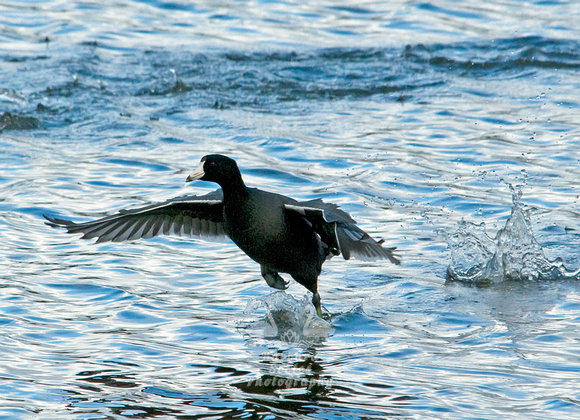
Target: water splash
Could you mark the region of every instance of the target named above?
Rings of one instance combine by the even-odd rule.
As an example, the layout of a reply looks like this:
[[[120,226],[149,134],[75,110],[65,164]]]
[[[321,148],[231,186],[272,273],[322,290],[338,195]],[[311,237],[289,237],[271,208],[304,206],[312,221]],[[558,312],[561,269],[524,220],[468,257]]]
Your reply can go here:
[[[547,259],[541,246],[536,240],[531,229],[530,210],[521,202],[522,192],[520,188],[515,188],[510,185],[513,203],[512,212],[505,225],[493,239],[486,233],[484,222],[479,225],[464,221],[460,222],[458,230],[454,233],[445,237],[451,254],[451,263],[447,269],[448,280],[465,282],[480,285],[484,285],[512,280],[561,280],[580,279],[580,270],[572,271],[567,269],[560,258],[553,261]]]
[[[251,300],[243,313],[250,317],[249,321],[239,322],[239,327],[252,336],[257,331],[261,331],[264,338],[278,339],[287,345],[306,347],[331,335],[334,330],[328,322],[316,316],[315,309],[306,295],[301,301],[281,291]],[[267,311],[264,318],[256,320],[256,315],[264,309]]]

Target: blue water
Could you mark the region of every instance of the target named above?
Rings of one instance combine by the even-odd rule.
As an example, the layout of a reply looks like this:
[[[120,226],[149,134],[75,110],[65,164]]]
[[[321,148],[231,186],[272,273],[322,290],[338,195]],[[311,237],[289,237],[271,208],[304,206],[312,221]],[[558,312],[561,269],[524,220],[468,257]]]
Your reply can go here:
[[[362,418],[570,418],[580,416],[580,287],[576,279],[580,263],[579,204],[580,150],[580,7],[573,1],[410,2],[166,2],[162,1],[66,2],[37,0],[0,4],[0,417],[5,418]],[[404,264],[335,259],[325,264],[320,280],[321,301],[332,315],[327,322],[314,317],[306,290],[292,281],[288,292],[273,292],[260,277],[259,267],[229,242],[209,242],[169,236],[121,244],[95,244],[44,226],[42,214],[84,220],[190,193],[202,193],[215,187],[202,182],[184,186],[186,175],[207,152],[235,156],[248,184],[302,199],[322,198],[349,211],[365,230],[399,249]],[[492,267],[502,274],[471,281],[481,267]]]

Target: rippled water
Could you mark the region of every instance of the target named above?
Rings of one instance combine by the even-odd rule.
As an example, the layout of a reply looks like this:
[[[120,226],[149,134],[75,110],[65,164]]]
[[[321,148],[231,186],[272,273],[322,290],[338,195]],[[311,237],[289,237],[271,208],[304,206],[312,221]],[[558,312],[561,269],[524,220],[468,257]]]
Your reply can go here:
[[[571,418],[580,414],[580,314],[578,202],[580,171],[580,7],[568,1],[416,2],[166,2],[162,1],[72,2],[38,0],[0,4],[0,417],[9,418],[248,418],[411,418]],[[44,226],[42,214],[85,220],[184,194],[206,192],[215,186],[200,182],[184,187],[185,176],[210,151],[235,156],[249,184],[302,199],[321,198],[342,205],[373,235],[400,249],[404,265],[334,260],[325,264],[319,283],[323,304],[332,315],[326,322],[315,317],[305,289],[293,282],[287,292],[273,292],[260,277],[259,268],[232,244],[168,237],[122,244],[95,244]],[[508,266],[508,274],[471,282],[478,268]],[[546,266],[567,275],[547,280],[532,270]],[[511,185],[522,194],[513,203]]]

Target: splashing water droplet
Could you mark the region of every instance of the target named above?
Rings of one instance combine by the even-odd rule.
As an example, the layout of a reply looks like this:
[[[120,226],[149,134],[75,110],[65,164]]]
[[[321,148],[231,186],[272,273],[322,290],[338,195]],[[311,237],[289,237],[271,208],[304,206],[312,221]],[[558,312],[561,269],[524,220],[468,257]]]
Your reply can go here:
[[[447,276],[449,280],[466,282],[481,285],[500,282],[508,280],[551,280],[580,279],[580,270],[575,272],[567,269],[560,258],[550,262],[545,256],[542,247],[536,240],[531,229],[530,210],[524,206],[521,200],[522,194],[521,187],[509,185],[512,195],[513,206],[511,214],[504,226],[493,239],[486,233],[484,224],[477,225],[466,221],[461,221],[457,231],[446,238],[451,255],[451,263],[447,269]]]
[[[292,347],[296,346],[307,347],[313,343],[321,341],[332,334],[334,330],[328,322],[316,316],[315,310],[307,296],[301,301],[296,300],[293,296],[283,292],[274,292],[268,295],[251,300],[244,312],[250,321],[239,321],[238,326],[251,336],[260,331],[263,338],[275,338]],[[258,319],[254,318],[263,309],[267,310],[265,318]]]

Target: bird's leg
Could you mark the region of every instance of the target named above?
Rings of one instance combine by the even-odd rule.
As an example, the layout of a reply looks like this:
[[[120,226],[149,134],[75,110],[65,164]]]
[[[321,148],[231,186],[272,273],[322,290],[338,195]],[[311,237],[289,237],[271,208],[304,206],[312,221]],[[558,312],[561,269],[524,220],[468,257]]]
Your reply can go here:
[[[317,313],[318,317],[322,318],[321,301],[321,300],[320,296],[318,292],[314,292],[313,294],[312,303],[313,303]]]
[[[288,283],[276,272],[268,268],[261,264],[261,273],[263,277],[269,286],[280,290],[284,290],[288,287]]]
[[[292,274],[293,278],[311,292],[313,293],[312,302],[316,310],[316,313],[321,319],[322,317],[321,298],[318,292],[318,277],[320,273],[320,265],[317,270],[312,270],[308,273]]]

